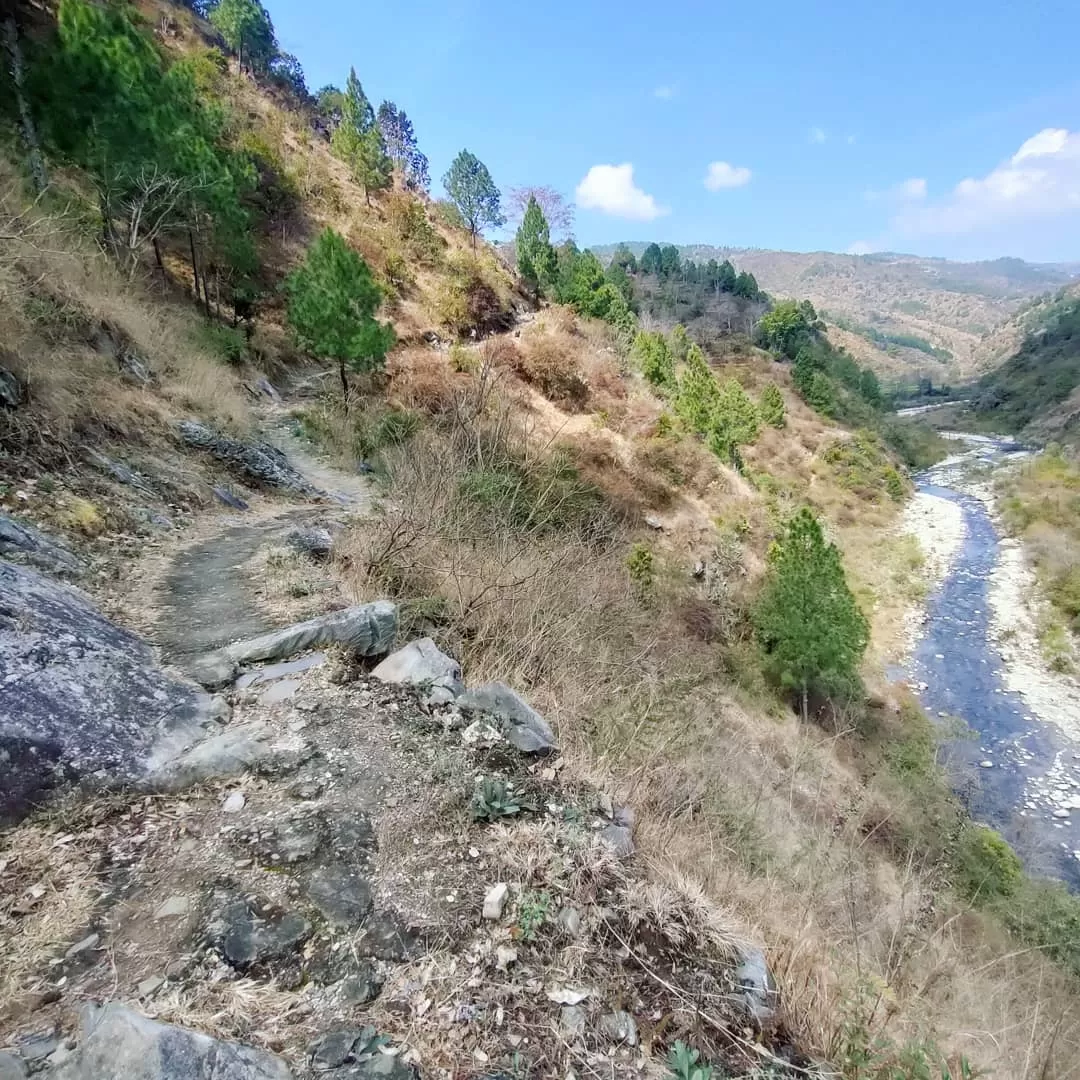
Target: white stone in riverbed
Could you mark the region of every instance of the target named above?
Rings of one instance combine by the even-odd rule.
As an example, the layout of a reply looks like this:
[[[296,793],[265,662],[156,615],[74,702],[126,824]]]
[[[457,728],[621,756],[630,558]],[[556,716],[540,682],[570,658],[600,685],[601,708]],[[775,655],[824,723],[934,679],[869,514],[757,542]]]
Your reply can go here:
[[[990,769],[994,767],[993,762],[989,760],[984,760],[979,763],[981,768]]]
[[[1053,817],[1061,819],[1070,817],[1070,811],[1064,808],[1060,808],[1053,811]]]

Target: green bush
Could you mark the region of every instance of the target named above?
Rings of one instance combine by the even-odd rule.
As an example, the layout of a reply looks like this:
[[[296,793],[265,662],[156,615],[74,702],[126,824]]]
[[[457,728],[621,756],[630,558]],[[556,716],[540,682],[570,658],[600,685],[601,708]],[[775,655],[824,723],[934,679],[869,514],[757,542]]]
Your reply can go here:
[[[970,824],[961,833],[954,856],[955,885],[968,900],[977,900],[983,903],[1014,895],[1024,881],[1022,866],[1014,851],[999,833],[985,826]]]
[[[212,352],[228,365],[236,367],[242,366],[248,358],[247,340],[242,329],[227,326],[214,322],[205,322],[200,324],[198,332],[199,343]]]

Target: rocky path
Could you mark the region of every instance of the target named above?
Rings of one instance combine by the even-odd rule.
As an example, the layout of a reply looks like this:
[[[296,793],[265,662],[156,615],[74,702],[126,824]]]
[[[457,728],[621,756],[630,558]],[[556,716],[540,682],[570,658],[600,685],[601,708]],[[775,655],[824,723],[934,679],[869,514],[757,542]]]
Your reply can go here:
[[[286,542],[291,532],[335,524],[370,511],[373,497],[372,482],[360,474],[350,474],[320,459],[298,434],[284,406],[267,407],[261,418],[261,432],[268,443],[285,453],[291,467],[318,493],[303,503],[263,505],[257,510],[216,518],[209,532],[174,554],[153,595],[153,635],[165,659],[186,670],[192,658],[237,640],[253,637],[271,630],[276,620],[260,603],[251,582],[250,563],[262,547]]]

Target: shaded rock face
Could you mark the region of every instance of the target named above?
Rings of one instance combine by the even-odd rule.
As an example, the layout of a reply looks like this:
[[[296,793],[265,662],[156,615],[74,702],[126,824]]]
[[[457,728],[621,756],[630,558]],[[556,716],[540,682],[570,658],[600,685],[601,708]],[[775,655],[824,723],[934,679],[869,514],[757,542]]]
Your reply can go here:
[[[19,521],[0,513],[0,556],[31,565],[58,575],[76,577],[83,573],[84,567],[80,560],[60,542],[46,536],[33,526]]]
[[[14,374],[5,368],[0,366],[0,406],[11,408],[16,408],[22,403],[24,395],[22,385]]]
[[[175,680],[157,667],[150,649],[138,638],[107,620],[80,590],[48,579],[31,570],[0,561],[0,819],[18,817],[57,779],[91,778],[102,783],[141,783],[150,780],[157,770],[214,727],[214,701],[196,686]]]
[[[211,1080],[292,1080],[293,1075],[284,1061],[266,1052],[240,1044],[220,1041],[198,1032],[155,1022],[117,1003],[110,1003],[102,1007],[86,1006],[80,1015],[80,1034],[77,1053],[49,1074],[51,1080]]]
[[[251,480],[263,485],[311,497],[321,494],[291,465],[284,452],[267,443],[248,444],[232,438],[193,421],[183,421],[179,426],[179,434],[186,444],[206,452]]]

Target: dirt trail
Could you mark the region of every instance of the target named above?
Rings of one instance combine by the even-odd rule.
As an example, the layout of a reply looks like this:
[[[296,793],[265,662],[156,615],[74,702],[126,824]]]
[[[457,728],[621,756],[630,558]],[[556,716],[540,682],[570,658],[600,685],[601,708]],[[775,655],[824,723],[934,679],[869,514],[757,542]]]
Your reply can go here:
[[[308,525],[319,525],[370,512],[373,495],[369,478],[349,473],[318,458],[298,435],[284,405],[264,410],[260,425],[262,437],[286,453],[292,465],[325,497],[300,504],[266,503],[245,513],[217,517],[198,540],[173,554],[158,576],[158,583],[152,594],[153,637],[166,659],[183,666],[186,659],[273,629],[278,621],[260,603],[247,566],[264,545],[282,542],[291,530]]]

